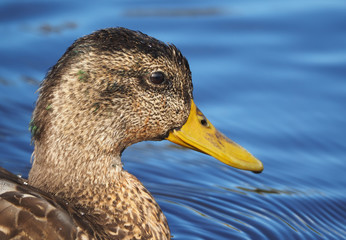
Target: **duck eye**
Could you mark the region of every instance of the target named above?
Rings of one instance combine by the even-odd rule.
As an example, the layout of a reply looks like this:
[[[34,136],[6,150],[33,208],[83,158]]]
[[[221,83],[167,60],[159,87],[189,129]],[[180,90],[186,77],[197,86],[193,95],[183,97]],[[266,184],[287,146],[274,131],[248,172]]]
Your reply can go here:
[[[163,72],[153,72],[150,77],[150,81],[153,83],[158,85],[159,84],[163,83],[165,80],[165,76]]]

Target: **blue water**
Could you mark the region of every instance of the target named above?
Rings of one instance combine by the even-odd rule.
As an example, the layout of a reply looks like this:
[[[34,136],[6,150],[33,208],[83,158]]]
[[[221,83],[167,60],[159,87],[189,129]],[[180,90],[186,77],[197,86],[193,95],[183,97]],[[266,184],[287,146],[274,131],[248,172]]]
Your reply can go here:
[[[195,102],[217,128],[246,148],[262,161],[265,168],[262,174],[255,174],[231,168],[206,155],[176,147],[168,142],[147,142],[136,144],[125,151],[123,155],[124,167],[139,178],[155,197],[168,219],[174,239],[346,239],[346,30],[346,1],[297,0],[287,1],[264,0],[260,1],[217,1],[213,0],[175,1],[171,3],[160,1],[107,1],[95,3],[91,1],[47,1],[1,0],[0,7],[0,165],[26,178],[30,168],[31,145],[28,125],[37,95],[35,91],[48,70],[76,38],[101,28],[119,26],[141,31],[166,42],[174,43],[188,59],[193,74]]]

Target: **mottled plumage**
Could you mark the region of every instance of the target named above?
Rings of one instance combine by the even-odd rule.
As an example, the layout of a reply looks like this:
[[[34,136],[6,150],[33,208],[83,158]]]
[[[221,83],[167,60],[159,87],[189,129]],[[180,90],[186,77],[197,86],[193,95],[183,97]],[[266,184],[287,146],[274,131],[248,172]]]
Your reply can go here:
[[[31,126],[35,146],[33,166],[29,174],[28,184],[50,194],[39,195],[42,208],[54,209],[69,217],[55,218],[53,222],[59,221],[64,225],[68,225],[69,229],[63,228],[69,235],[61,235],[57,229],[56,236],[65,236],[61,239],[73,239],[81,231],[87,235],[99,239],[160,239],[171,238],[166,219],[153,197],[135,177],[122,169],[120,158],[121,153],[128,145],[145,140],[160,140],[168,135],[169,130],[181,127],[188,117],[192,92],[191,76],[187,61],[173,45],[167,45],[142,33],[120,28],[101,30],[77,40],[50,71],[40,87],[40,93],[32,119]],[[15,214],[27,214],[31,211],[13,200],[20,196],[32,205],[37,199],[30,197],[38,193],[24,192],[21,186],[23,180],[12,178],[16,183],[8,183],[11,187],[12,197],[6,193],[0,194],[0,223],[4,220],[4,211],[10,211]],[[158,86],[150,82],[150,74],[158,71],[165,72],[166,81]],[[26,225],[21,226],[23,235],[32,233],[32,225],[40,227],[39,223],[35,224],[28,220]],[[0,232],[7,233],[9,230],[14,237],[16,225],[10,225],[5,230],[0,227]],[[53,196],[61,198],[63,203],[57,206],[52,204]],[[82,214],[83,225],[71,218]],[[56,239],[53,230],[49,234],[49,238]],[[68,208],[62,211],[64,201],[68,203]],[[36,212],[31,213],[36,217]],[[45,235],[40,236],[45,239]]]

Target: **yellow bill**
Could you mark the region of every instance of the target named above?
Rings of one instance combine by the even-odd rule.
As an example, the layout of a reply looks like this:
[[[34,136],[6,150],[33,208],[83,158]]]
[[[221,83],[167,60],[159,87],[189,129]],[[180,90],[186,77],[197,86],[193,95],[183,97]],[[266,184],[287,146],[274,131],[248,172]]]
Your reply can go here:
[[[213,126],[196,106],[191,99],[191,109],[187,121],[180,129],[171,131],[169,135],[166,139],[174,143],[209,155],[230,166],[241,169],[256,172],[262,172],[263,168],[263,164],[246,150],[242,147],[225,136],[221,133]]]

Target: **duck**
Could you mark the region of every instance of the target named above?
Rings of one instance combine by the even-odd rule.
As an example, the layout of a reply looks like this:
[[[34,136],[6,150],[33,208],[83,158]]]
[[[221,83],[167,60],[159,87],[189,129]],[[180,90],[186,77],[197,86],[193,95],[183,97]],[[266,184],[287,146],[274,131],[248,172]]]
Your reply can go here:
[[[175,45],[160,41],[141,32],[119,27],[99,30],[76,40],[49,71],[39,87],[38,96],[30,125],[34,148],[32,166],[27,180],[0,168],[0,239],[172,239],[167,220],[153,196],[136,177],[124,169],[121,160],[122,152],[129,146],[138,142],[167,140],[187,148],[207,154],[232,167],[255,172],[262,172],[263,164],[256,157],[217,130],[196,106],[193,99],[193,88],[190,68],[187,60]]]

